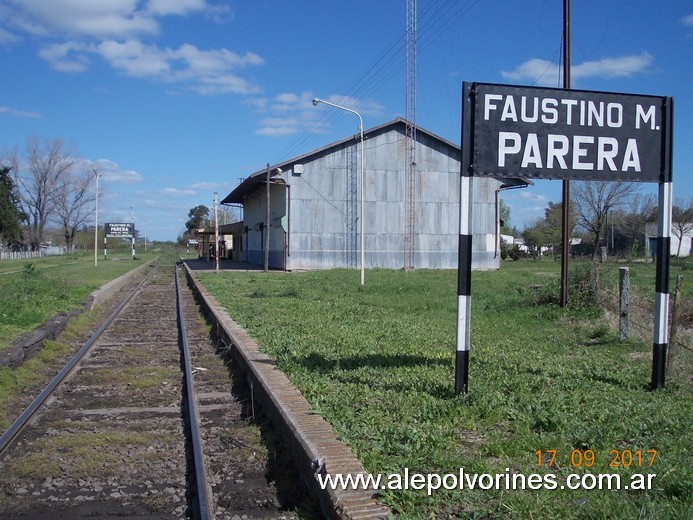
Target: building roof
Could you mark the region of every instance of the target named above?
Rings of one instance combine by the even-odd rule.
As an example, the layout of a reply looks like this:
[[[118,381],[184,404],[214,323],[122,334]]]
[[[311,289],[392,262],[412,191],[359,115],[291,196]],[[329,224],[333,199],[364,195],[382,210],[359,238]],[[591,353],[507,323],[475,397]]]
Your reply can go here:
[[[241,222],[236,222],[229,224],[223,224],[218,226],[218,233],[221,235],[229,235],[242,229],[243,223]],[[197,232],[198,236],[207,235],[215,235],[215,226],[211,226],[202,229],[198,229]]]
[[[284,184],[284,179],[276,176],[282,172],[293,168],[295,164],[300,164],[307,161],[316,156],[323,155],[356,139],[361,139],[358,133],[313,150],[307,153],[269,166],[251,174],[245,179],[229,194],[219,203],[224,204],[243,203],[243,196],[253,192],[267,182],[267,169],[270,169],[270,182],[276,184]],[[364,141],[371,136],[383,133],[400,126],[406,129],[407,121],[400,116],[390,121],[364,131]],[[456,154],[460,154],[460,146],[453,143],[423,128],[416,126],[416,132],[424,134],[450,147]],[[518,187],[524,187],[531,184],[529,180],[517,178],[500,179],[503,188]]]

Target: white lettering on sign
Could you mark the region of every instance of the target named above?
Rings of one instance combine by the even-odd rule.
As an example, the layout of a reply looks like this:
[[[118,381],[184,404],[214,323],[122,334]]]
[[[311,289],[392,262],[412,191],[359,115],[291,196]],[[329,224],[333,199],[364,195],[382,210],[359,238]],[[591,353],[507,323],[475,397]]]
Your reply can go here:
[[[649,119],[650,123],[650,129],[654,130],[657,129],[655,119],[655,106],[650,106],[646,112],[642,106],[638,104],[636,108],[636,129],[640,129],[641,120],[646,125]]]
[[[549,133],[546,137],[546,156],[542,158],[539,135],[535,133],[529,133],[523,143],[522,135],[516,132],[508,132],[500,131],[498,135],[498,167],[506,167],[506,158],[522,153],[521,167],[552,168],[556,167],[563,170],[593,170],[604,171],[626,171],[642,172],[636,139],[628,139],[622,154],[619,149],[619,143],[616,138],[604,136],[586,136],[578,135],[572,136],[572,142],[567,136]],[[587,156],[596,156],[596,163],[586,160]]]
[[[566,99],[558,100],[554,98],[541,98],[537,97],[519,96],[519,110],[515,96],[510,95],[506,96],[499,94],[485,94],[484,99],[484,120],[491,120],[492,112],[498,110],[500,103],[494,102],[502,102],[500,121],[505,122],[510,121],[514,122],[533,123],[540,121],[545,124],[554,124],[562,120],[568,125],[572,125],[620,128],[623,124],[623,104],[614,102],[608,103],[601,101]],[[642,112],[642,118],[645,123],[650,117],[654,122],[654,106],[646,114]]]
[[[642,173],[641,155],[637,139],[624,134],[623,130],[614,130],[612,135],[598,135],[602,133],[610,133],[610,129],[621,129],[625,126],[648,130],[659,130],[656,105],[638,104],[624,104],[618,101],[593,99],[579,99],[496,93],[483,93],[483,120],[507,125],[498,130],[497,166],[501,168],[517,165],[522,168],[534,169]],[[573,135],[568,126],[584,129],[581,135]],[[518,125],[523,123],[533,125],[523,132]],[[542,131],[537,128],[538,124],[548,125],[547,130]],[[601,129],[592,135],[595,129]]]
[[[462,154],[465,171],[473,175],[501,178],[516,175],[529,178],[642,182],[664,182],[671,174],[670,148],[672,127],[673,99],[666,97],[566,89],[464,82]]]

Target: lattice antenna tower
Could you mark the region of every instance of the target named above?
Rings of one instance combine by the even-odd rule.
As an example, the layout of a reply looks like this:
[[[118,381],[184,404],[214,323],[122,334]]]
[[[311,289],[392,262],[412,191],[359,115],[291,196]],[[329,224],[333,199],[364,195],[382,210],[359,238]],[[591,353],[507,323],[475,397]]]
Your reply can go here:
[[[406,42],[405,49],[406,55],[405,102],[406,106],[405,117],[406,122],[405,141],[405,176],[406,190],[405,213],[404,264],[404,270],[415,268],[414,262],[416,219],[416,73],[417,17],[416,0],[407,0],[406,17]]]

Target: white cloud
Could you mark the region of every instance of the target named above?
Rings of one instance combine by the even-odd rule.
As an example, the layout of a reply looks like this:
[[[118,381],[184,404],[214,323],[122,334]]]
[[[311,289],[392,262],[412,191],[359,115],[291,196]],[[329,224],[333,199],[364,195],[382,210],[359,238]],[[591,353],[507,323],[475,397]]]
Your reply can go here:
[[[325,133],[329,128],[325,121],[327,117],[326,110],[336,110],[332,107],[315,107],[312,102],[315,96],[312,92],[305,91],[300,93],[284,92],[271,99],[260,98],[249,101],[259,111],[270,115],[259,122],[260,128],[254,133],[261,135],[279,137],[288,135],[303,131],[308,131],[312,133]],[[383,106],[372,100],[363,100],[342,96],[334,95],[325,99],[331,102],[357,111],[360,115],[380,115],[383,111]]]
[[[159,47],[155,44],[146,44],[139,38],[157,36],[160,31],[159,18],[166,16],[187,16],[199,13],[219,24],[232,18],[232,10],[224,4],[212,5],[204,0],[8,0],[6,4],[0,6],[0,18],[7,20],[9,27],[49,40],[38,54],[55,69],[62,72],[82,72],[87,70],[94,56],[99,56],[115,69],[129,76],[179,84],[186,90],[203,95],[236,93],[241,94],[257,93],[261,90],[239,74],[239,70],[249,66],[263,65],[264,61],[258,54],[251,52],[240,54],[227,49],[202,50],[186,42],[176,49]],[[18,38],[6,29],[0,29],[0,44],[11,42]]]
[[[112,67],[128,75],[136,77],[153,77],[167,78],[170,69],[168,61],[163,53],[153,46],[147,46],[136,40],[129,40],[124,42],[120,42],[112,40],[107,40],[98,45],[97,50],[100,56],[106,60]]]
[[[150,0],[148,3],[147,8],[149,12],[155,15],[173,15],[184,16],[192,12],[203,10],[206,6],[206,0]]]
[[[309,110],[313,109],[312,100],[314,97],[312,93],[308,92],[302,92],[301,94],[291,93],[283,93],[276,96],[271,106],[272,110],[279,112],[284,112],[296,110]]]
[[[214,190],[218,189],[222,187],[222,183],[206,182],[202,182],[198,183],[195,183],[190,186],[191,189],[198,190]]]
[[[42,36],[61,34],[72,36],[81,36],[104,37],[112,36],[125,37],[144,34],[156,34],[159,29],[158,22],[147,12],[137,9],[138,0],[60,0],[11,0],[11,4],[14,8],[9,20],[17,27],[32,34]]]
[[[160,49],[154,45],[145,45],[136,39],[123,42],[108,40],[97,46],[96,51],[113,67],[130,76],[152,78],[167,82],[188,84],[188,89],[203,95],[234,93],[245,94],[260,90],[234,72],[238,69],[264,63],[263,59],[257,54],[250,52],[241,55],[225,49],[201,50],[190,44],[183,44],[177,49]]]
[[[693,27],[693,13],[682,18],[681,21],[682,24],[689,27]]]
[[[43,119],[43,115],[39,112],[27,111],[22,110],[11,107],[4,106],[0,106],[0,117],[4,114],[8,115],[11,117],[18,118]]]
[[[359,100],[359,99],[347,96],[331,95],[326,98],[327,101],[356,111],[362,115],[379,115],[383,112],[384,108],[382,105],[373,100]]]
[[[108,183],[119,184],[136,184],[143,181],[142,176],[137,172],[133,170],[122,170],[117,163],[107,159],[100,159],[95,161],[91,161],[84,159],[82,166],[83,169],[91,170],[96,169],[101,176],[101,180]]]
[[[278,118],[264,119],[260,124],[263,125],[256,132],[257,135],[261,135],[273,137],[280,137],[293,134],[298,132],[301,129],[293,124],[294,120],[290,118],[285,120],[282,120]]]
[[[581,64],[571,69],[571,76],[578,78],[597,77],[604,77],[608,78],[621,77],[630,77],[636,74],[647,71],[654,59],[649,53],[645,52],[639,55],[626,56],[614,58],[607,58],[597,61],[589,61]]]
[[[187,197],[196,195],[198,191],[191,189],[182,189],[167,187],[162,190],[163,194],[168,197]]]
[[[649,53],[644,52],[640,54],[610,58],[604,58],[600,60],[594,60],[571,66],[571,78],[576,81],[587,78],[599,77],[603,78],[630,77],[648,70],[654,59]],[[509,80],[520,82],[530,82],[545,86],[557,86],[562,74],[558,65],[547,60],[537,59],[531,59],[521,64],[512,71],[501,71],[502,76]]]
[[[67,42],[59,44],[55,44],[40,50],[39,55],[44,59],[49,62],[54,69],[63,72],[82,72],[88,68],[89,62],[88,56],[84,51],[89,49],[86,46],[77,42]]]
[[[17,36],[10,32],[2,28],[0,28],[0,44],[7,44],[16,42],[20,39]]]
[[[233,19],[234,17],[233,11],[232,11],[230,6],[221,4],[216,5],[212,5],[208,6],[205,12],[205,17],[213,22],[217,24],[223,24]]]

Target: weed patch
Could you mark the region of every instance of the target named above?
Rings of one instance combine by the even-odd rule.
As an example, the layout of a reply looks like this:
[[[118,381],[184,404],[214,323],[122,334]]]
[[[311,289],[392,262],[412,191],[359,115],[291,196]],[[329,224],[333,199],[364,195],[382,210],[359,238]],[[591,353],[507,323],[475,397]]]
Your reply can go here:
[[[384,491],[378,499],[404,518],[440,517],[549,518],[631,518],[647,511],[661,512],[664,517],[685,517],[693,487],[693,469],[687,437],[693,417],[689,403],[691,380],[683,376],[670,378],[665,389],[648,392],[650,344],[637,342],[617,343],[614,334],[598,320],[602,310],[593,302],[562,309],[551,299],[537,299],[533,285],[548,293],[559,268],[548,262],[514,262],[498,272],[473,273],[470,394],[455,397],[453,388],[456,323],[456,273],[451,271],[368,271],[366,286],[359,286],[356,271],[344,270],[268,276],[246,273],[199,274],[202,283],[280,366],[320,414],[332,424],[340,438],[350,445],[370,473],[455,473],[459,471],[502,474],[508,471],[529,474],[550,470],[537,464],[536,450],[555,449],[561,458],[558,474],[594,472],[596,468],[571,467],[570,454],[575,450],[594,450],[601,472],[656,473],[655,490],[644,492],[585,490],[494,491],[468,490],[450,492]],[[656,467],[609,468],[609,451],[658,449]],[[593,296],[587,287],[577,300],[589,302]],[[590,274],[575,275],[575,284]]]

